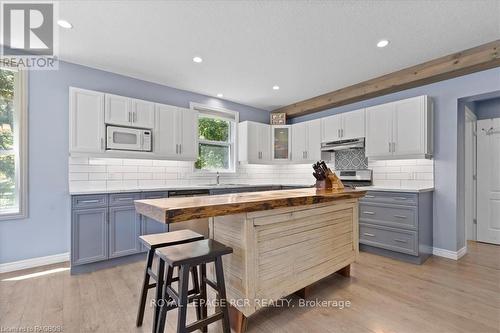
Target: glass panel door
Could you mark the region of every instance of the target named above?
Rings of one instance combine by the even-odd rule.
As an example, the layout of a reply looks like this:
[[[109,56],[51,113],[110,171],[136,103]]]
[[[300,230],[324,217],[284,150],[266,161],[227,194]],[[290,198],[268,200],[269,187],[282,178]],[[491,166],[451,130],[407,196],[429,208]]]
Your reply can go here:
[[[273,126],[273,159],[282,160],[286,160],[290,159],[290,126]]]

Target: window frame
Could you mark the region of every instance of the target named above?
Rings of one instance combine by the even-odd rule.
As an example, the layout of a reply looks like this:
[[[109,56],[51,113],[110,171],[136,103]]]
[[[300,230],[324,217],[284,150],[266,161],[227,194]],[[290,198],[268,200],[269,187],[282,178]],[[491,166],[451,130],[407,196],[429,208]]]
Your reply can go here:
[[[14,139],[14,150],[19,151],[15,154],[16,182],[16,192],[18,203],[18,211],[4,210],[0,209],[0,221],[19,219],[24,219],[28,217],[28,128],[28,75],[27,71],[2,65],[0,68],[3,70],[11,70],[17,72],[17,80],[15,80],[14,93],[14,105],[16,106],[14,114],[14,132],[16,136]]]
[[[210,118],[228,121],[230,124],[228,141],[224,142],[199,139],[198,126],[196,132],[198,143],[198,151],[201,144],[206,144],[218,146],[229,147],[229,159],[230,167],[227,169],[197,169],[193,162],[193,168],[194,172],[199,174],[232,173],[236,173],[237,153],[237,145],[239,116],[238,112],[223,108],[192,102],[190,104],[190,109],[197,111],[197,119],[202,118]]]

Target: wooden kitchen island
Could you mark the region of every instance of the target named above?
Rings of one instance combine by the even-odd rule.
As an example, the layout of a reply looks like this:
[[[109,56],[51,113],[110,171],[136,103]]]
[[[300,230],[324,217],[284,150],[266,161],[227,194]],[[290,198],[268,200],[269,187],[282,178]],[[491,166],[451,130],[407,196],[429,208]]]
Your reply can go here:
[[[210,237],[233,248],[233,254],[223,257],[228,300],[232,306],[231,326],[239,333],[245,330],[247,318],[270,302],[294,293],[305,294],[306,287],[331,274],[339,271],[345,275],[349,275],[349,267],[358,257],[358,199],[365,195],[365,191],[347,189],[338,191],[318,190],[314,188],[230,194],[210,196],[143,200],[135,201],[136,211],[141,214],[164,223],[173,223],[201,218],[210,218]]]

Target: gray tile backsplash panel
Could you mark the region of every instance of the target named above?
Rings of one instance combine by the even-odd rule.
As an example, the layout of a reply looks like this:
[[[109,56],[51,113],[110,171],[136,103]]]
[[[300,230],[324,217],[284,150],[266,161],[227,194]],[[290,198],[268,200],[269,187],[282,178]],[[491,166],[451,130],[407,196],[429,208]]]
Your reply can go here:
[[[365,149],[363,148],[361,149],[351,149],[343,150],[335,152],[335,170],[351,170],[368,169],[368,160],[365,156]]]

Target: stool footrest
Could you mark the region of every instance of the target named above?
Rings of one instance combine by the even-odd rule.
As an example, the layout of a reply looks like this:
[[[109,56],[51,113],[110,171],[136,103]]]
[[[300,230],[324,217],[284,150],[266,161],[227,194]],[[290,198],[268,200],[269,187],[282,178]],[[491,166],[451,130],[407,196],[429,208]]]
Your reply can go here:
[[[148,268],[147,271],[151,278],[152,277],[156,282],[158,279],[157,275],[153,272],[152,268]]]
[[[147,288],[148,286],[148,290],[149,289],[155,288],[156,287],[156,283],[151,283],[153,284],[148,284]]]
[[[210,324],[223,318],[223,313],[224,312],[220,311],[208,317],[195,322],[191,324],[186,326],[186,331],[188,332],[192,332],[207,326]]]
[[[211,287],[212,287],[214,290],[219,291],[219,287],[216,282],[213,281],[207,278],[205,278],[205,282]]]

